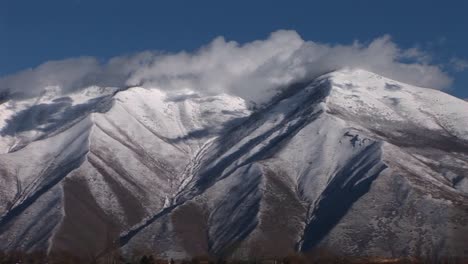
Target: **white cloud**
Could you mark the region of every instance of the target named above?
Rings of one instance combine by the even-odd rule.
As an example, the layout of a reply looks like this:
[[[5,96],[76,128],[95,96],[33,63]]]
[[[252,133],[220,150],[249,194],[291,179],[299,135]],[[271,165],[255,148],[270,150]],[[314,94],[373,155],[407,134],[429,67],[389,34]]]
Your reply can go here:
[[[103,64],[99,64],[96,59],[86,57],[45,63],[34,69],[25,71],[0,79],[0,88],[23,93],[29,96],[39,94],[46,85],[59,85],[64,92],[91,84],[115,86],[140,85],[170,90],[187,88],[201,92],[212,93],[226,92],[257,101],[262,101],[270,96],[279,87],[308,78],[312,78],[325,72],[345,67],[353,67],[362,68],[404,82],[420,86],[443,89],[450,86],[452,79],[439,66],[429,64],[430,56],[417,48],[402,50],[387,35],[376,39],[368,44],[364,44],[357,41],[350,45],[332,45],[303,40],[295,31],[280,30],[273,33],[265,40],[255,41],[241,45],[233,41],[227,41],[220,36],[194,53],[183,52],[172,54],[166,54],[155,52],[145,52],[130,56],[116,57]]]
[[[95,72],[100,71],[100,66],[94,58],[87,57],[69,59],[58,61],[51,61],[44,63],[36,68],[32,69],[28,69],[12,75],[4,77],[0,79],[0,87],[1,91],[8,90],[16,94],[22,94],[34,96],[41,93],[45,87],[49,86],[58,85],[64,87],[79,87],[86,84],[87,79]]]

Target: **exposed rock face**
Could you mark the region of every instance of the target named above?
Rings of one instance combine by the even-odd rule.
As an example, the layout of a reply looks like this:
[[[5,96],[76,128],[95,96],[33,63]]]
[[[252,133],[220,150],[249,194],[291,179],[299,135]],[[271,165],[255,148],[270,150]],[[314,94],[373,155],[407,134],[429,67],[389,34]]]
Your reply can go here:
[[[126,253],[147,251],[175,258],[209,254],[240,257],[283,256],[294,252],[325,248],[344,254],[390,257],[407,256],[468,256],[468,103],[438,91],[410,86],[361,70],[342,70],[325,75],[306,83],[294,85],[277,96],[267,105],[255,111],[250,110],[243,99],[229,95],[203,96],[185,91],[176,95],[158,90],[135,87],[124,90],[91,87],[83,92],[60,98],[51,95],[19,102],[8,101],[1,104],[0,177],[0,249],[68,251],[87,256],[96,256],[119,247]]]

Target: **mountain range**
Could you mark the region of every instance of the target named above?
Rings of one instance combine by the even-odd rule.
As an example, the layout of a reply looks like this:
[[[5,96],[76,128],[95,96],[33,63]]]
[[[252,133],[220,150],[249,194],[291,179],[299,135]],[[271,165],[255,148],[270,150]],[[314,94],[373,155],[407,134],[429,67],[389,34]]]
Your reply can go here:
[[[47,87],[41,96],[25,99],[3,99],[0,108],[0,250],[68,252],[82,256],[98,256],[117,249],[126,254],[149,252],[164,257],[179,259],[202,255],[245,258],[279,256],[322,249],[345,255],[394,257],[409,256],[442,257],[468,257],[468,102],[437,90],[417,87],[359,69],[342,69],[282,88],[268,103],[257,105],[231,94],[205,94],[189,90],[170,91],[145,87],[104,87],[92,86],[62,95],[55,86]]]

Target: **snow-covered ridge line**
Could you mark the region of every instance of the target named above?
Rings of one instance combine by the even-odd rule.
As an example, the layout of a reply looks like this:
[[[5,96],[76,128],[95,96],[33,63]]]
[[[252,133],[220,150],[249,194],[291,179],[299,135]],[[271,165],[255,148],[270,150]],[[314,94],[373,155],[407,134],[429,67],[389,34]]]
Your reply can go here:
[[[396,126],[413,126],[417,129],[425,129],[457,138],[468,143],[468,127],[461,124],[468,124],[468,106],[466,102],[437,90],[412,86],[362,70],[342,70],[320,77],[329,79],[332,83],[332,91],[327,101],[330,111],[335,112],[342,117],[360,123],[365,127],[383,131],[383,130],[398,133]]]
[[[456,124],[446,122],[454,118],[457,124],[467,122],[468,117],[458,115],[457,110],[467,107],[461,100],[457,102],[451,97],[439,91],[407,85],[363,70],[344,69],[322,75],[315,80],[328,80],[332,82],[335,93],[331,93],[332,102],[340,106],[365,113],[376,112],[386,114],[380,118],[396,121],[410,118],[410,121],[418,122],[430,129],[441,128],[459,138],[468,139],[468,132]],[[0,105],[0,130],[1,134],[0,145],[4,153],[18,150],[33,141],[49,137],[61,132],[89,113],[107,111],[109,106],[108,101],[119,93],[131,89],[142,89],[138,87],[130,87],[118,88],[92,86],[82,91],[63,95],[56,92],[54,87],[50,87],[40,98],[20,101],[9,101]],[[167,95],[166,99],[175,101],[179,98],[194,96],[200,96],[190,91],[186,93],[182,92],[177,95]],[[421,100],[428,103],[422,105],[420,105]],[[43,122],[33,122],[39,118]],[[429,120],[427,116],[432,116],[433,120]],[[432,110],[438,108],[437,114]],[[365,106],[359,100],[366,102]],[[19,128],[18,123],[23,123]],[[156,88],[143,88],[147,89],[158,89]]]

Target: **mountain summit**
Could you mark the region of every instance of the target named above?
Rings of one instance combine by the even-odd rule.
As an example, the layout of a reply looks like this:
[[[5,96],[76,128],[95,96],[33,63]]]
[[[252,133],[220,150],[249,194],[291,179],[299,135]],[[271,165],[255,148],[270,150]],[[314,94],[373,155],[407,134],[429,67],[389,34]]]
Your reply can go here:
[[[124,89],[99,87],[90,87],[61,96],[52,86],[37,98],[5,101],[0,106],[0,215],[0,250],[46,250],[50,252],[64,251],[79,255],[96,256],[117,248],[128,254],[147,251],[167,257],[180,258],[202,255],[253,257],[285,256],[297,251],[307,252],[320,248],[348,255],[393,257],[406,256],[468,257],[468,103],[439,91],[411,86],[364,70],[345,69],[326,74],[307,82],[294,84],[280,92],[265,105],[254,109],[244,99],[227,94],[205,95],[190,90],[166,91],[154,88],[133,87]]]

